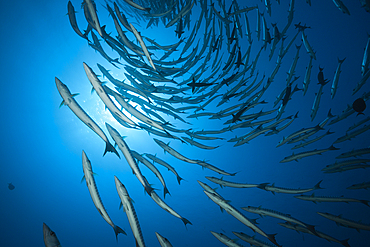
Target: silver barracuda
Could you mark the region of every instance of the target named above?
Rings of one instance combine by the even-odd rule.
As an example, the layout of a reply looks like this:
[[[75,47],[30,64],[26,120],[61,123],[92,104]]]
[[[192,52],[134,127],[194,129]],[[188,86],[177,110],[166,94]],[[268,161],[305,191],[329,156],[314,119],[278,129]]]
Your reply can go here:
[[[228,213],[235,217],[237,219],[244,224],[250,228],[254,231],[269,239],[271,242],[278,246],[282,246],[276,242],[275,237],[276,234],[267,234],[257,226],[254,224],[247,218],[235,208],[229,204],[226,200],[221,197],[217,196],[215,193],[211,193],[207,191],[203,192],[214,202],[222,208]]]
[[[304,32],[303,30],[302,33],[302,39],[305,47],[307,51],[312,58],[316,60],[316,56],[315,53],[312,48],[308,41],[307,37]]]
[[[340,240],[336,239],[322,232],[318,231],[316,231],[318,237],[325,239],[331,242],[335,242],[344,245],[342,246],[350,247],[350,245],[348,244],[348,240],[350,239]],[[304,233],[308,233],[314,235],[313,233],[306,228],[297,224],[293,224],[289,222],[285,222],[287,223],[277,223],[280,225],[292,230],[299,231]]]
[[[272,247],[274,246],[269,243],[266,243],[255,238],[255,236],[250,236],[242,232],[234,232],[233,230],[233,234],[240,238],[240,239],[249,243],[250,243],[251,246],[268,247]]]
[[[101,215],[104,219],[113,229],[115,233],[117,240],[117,235],[120,233],[127,235],[125,231],[120,228],[121,227],[116,226],[110,218],[103,204],[97,188],[97,187],[93,174],[91,163],[86,154],[83,150],[82,152],[82,162],[84,175],[83,179],[85,179],[88,188],[92,199],[95,206]]]
[[[341,66],[343,62],[344,62],[346,58],[345,58],[341,60],[338,57],[338,65],[334,75],[334,77],[331,89],[331,98],[333,99],[336,93],[337,88],[338,86],[339,76],[341,72]]]
[[[75,100],[74,97],[78,94],[71,94],[67,86],[61,82],[58,78],[55,77],[55,80],[57,88],[59,92],[63,99],[61,105],[67,105],[77,117],[100,137],[103,139],[106,144],[106,146],[103,156],[108,150],[109,152],[113,152],[119,157],[120,157],[117,151],[112,145],[103,131],[80,106]]]
[[[147,8],[143,7],[136,3],[130,0],[124,0],[126,3],[135,8],[139,10],[147,11],[149,13],[151,9],[152,8]]]
[[[340,10],[345,14],[351,15],[350,14],[350,13],[348,9],[341,0],[333,0],[334,4],[336,5],[339,10]]]
[[[353,228],[359,231],[360,230],[365,230],[370,231],[370,225],[362,224],[364,223],[357,222],[347,219],[343,218],[341,215],[337,216],[336,216],[332,214],[328,213],[316,212],[320,215],[326,218],[335,222],[340,225],[351,228]]]
[[[370,147],[366,148],[360,149],[354,149],[351,151],[343,153],[335,158],[337,158],[337,159],[341,158],[345,158],[361,156],[367,154],[369,154],[370,152]]]
[[[348,140],[350,140],[355,137],[364,132],[365,132],[370,129],[370,124],[368,125],[366,125],[360,129],[350,132],[348,132],[343,136],[338,138],[333,144],[341,142]]]
[[[88,40],[87,35],[90,30],[89,29],[91,26],[89,25],[88,29],[84,34],[82,34],[82,33],[78,27],[76,18],[75,14],[76,12],[73,5],[72,5],[71,1],[69,1],[67,6],[70,23],[74,31],[81,37]]]
[[[208,146],[197,142],[190,138],[186,137],[182,137],[182,139],[186,141],[186,142],[191,144],[192,145],[203,149],[210,150],[220,147],[218,146]]]
[[[339,148],[335,148],[334,146],[330,146],[329,148],[323,149],[317,149],[309,151],[307,151],[295,154],[294,153],[291,155],[286,157],[282,160],[279,162],[281,163],[293,161],[293,160],[298,161],[298,159],[299,159],[314,155],[321,154],[324,152],[330,151],[333,150],[339,150]]]
[[[102,84],[90,67],[85,63],[83,63],[85,71],[87,75],[90,82],[97,93],[108,109],[110,109],[113,114],[114,114],[125,122],[131,125],[136,125],[134,122],[121,112],[113,102],[105,91],[102,85],[100,84]]]
[[[163,124],[157,121],[151,119],[146,116],[132,106],[124,100],[123,96],[117,93],[111,89],[104,85],[103,87],[106,92],[114,97],[121,106],[135,117],[140,120],[149,125],[161,130],[166,131],[162,126]]]
[[[172,247],[172,245],[167,238],[164,237],[159,234],[160,233],[155,232],[156,235],[159,242],[161,246],[162,247]]]
[[[94,4],[92,0],[84,0],[84,4],[86,4],[87,9],[90,15],[92,22],[93,25],[92,26],[99,34],[102,38],[103,36],[103,34],[98,17],[96,12],[95,3]]]
[[[106,122],[106,126],[110,134],[121,151],[124,155],[127,161],[127,162],[135,175],[143,186],[145,190],[149,195],[153,192],[153,188],[148,184],[141,172],[138,166],[131,153],[131,151],[117,130],[115,130],[112,126],[107,123]]]
[[[175,168],[170,165],[166,162],[153,155],[146,153],[145,155],[152,160],[152,161],[157,163],[165,167],[174,174],[177,178],[177,180],[180,186],[181,179],[182,180],[183,180],[176,171]]]
[[[236,241],[236,240],[231,239],[222,233],[218,233],[211,231],[210,231],[212,234],[213,235],[221,242],[230,247],[242,247],[242,245],[238,244]]]
[[[370,182],[362,182],[364,183],[354,184],[346,188],[349,189],[354,190],[354,189],[358,190],[356,189],[366,189],[370,188]]]
[[[135,158],[140,162],[150,169],[156,176],[160,181],[162,184],[164,188],[164,199],[167,193],[170,194],[167,188],[165,181],[163,177],[157,168],[150,162],[141,155],[135,151],[131,150],[133,151],[131,152],[134,158]]]
[[[205,178],[215,183],[219,184],[221,188],[224,186],[228,187],[239,188],[254,188],[260,186],[257,184],[239,183],[224,180],[223,177],[220,179],[221,178],[211,177],[206,176]]]
[[[320,187],[322,180],[318,182],[314,187],[305,189],[297,188],[299,189],[285,188],[275,186],[275,183],[271,184],[273,185],[268,185],[268,183],[263,183],[258,185],[257,187],[264,190],[269,191],[270,191],[274,194],[276,193],[295,194],[299,194],[308,192],[319,189],[324,189]]]
[[[343,202],[347,203],[352,202],[356,202],[361,203],[369,207],[369,201],[367,200],[362,200],[351,198],[341,197],[315,196],[314,192],[312,195],[304,195],[294,196],[295,198],[308,201],[311,201],[315,203],[320,202]]]
[[[283,213],[268,209],[265,209],[261,207],[255,207],[249,206],[247,207],[242,207],[242,209],[252,213],[258,214],[261,216],[268,216],[276,218],[290,222],[296,224],[298,224],[305,227],[310,230],[313,234],[317,235],[315,229],[313,225],[310,225],[303,222],[299,220],[292,217],[291,215]]]
[[[175,211],[161,199],[155,191],[153,191],[150,195],[151,197],[157,204],[159,206],[166,211],[172,215],[180,219],[181,219],[185,226],[185,228],[187,224],[193,225],[192,224],[189,220],[188,220],[180,215]]]
[[[154,64],[147,48],[140,34],[132,24],[130,23],[131,30],[132,30],[135,36],[139,43],[142,48],[145,55],[153,69],[156,70],[156,68]]]
[[[136,212],[132,202],[133,202],[127,191],[125,187],[116,176],[114,176],[115,180],[116,189],[119,196],[120,197],[124,212],[125,212],[129,221],[134,237],[136,241],[136,246],[139,247],[145,247],[145,245],[142,232],[140,226]]]

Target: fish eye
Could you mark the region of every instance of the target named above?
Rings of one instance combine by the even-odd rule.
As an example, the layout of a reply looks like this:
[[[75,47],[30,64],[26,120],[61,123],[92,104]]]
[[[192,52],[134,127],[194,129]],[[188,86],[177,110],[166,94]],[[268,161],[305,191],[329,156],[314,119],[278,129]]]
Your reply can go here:
[[[51,231],[50,234],[51,236],[55,236],[55,232]]]

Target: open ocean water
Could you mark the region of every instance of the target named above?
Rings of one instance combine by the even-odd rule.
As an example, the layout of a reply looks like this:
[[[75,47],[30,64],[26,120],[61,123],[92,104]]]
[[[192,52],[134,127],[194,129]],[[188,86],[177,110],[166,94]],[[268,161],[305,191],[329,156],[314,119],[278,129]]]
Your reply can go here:
[[[209,185],[243,215],[258,222],[257,226],[268,234],[276,234],[276,242],[284,247],[297,246],[341,246],[317,236],[288,229],[280,225],[284,220],[250,213],[240,208],[250,206],[264,208],[287,214],[338,240],[348,240],[349,246],[370,246],[369,231],[345,227],[321,216],[316,212],[325,212],[370,226],[369,189],[346,189],[352,185],[370,181],[369,162],[363,161],[361,168],[332,173],[321,171],[324,167],[344,160],[370,159],[370,154],[342,159],[336,158],[341,154],[356,149],[369,148],[370,138],[367,121],[348,133],[364,128],[364,132],[349,140],[333,144],[339,138],[345,135],[349,127],[369,117],[369,106],[359,116],[356,112],[333,124],[329,124],[360,98],[369,99],[370,82],[365,83],[356,93],[352,92],[363,77],[361,67],[370,32],[370,13],[356,0],[343,0],[351,15],[345,14],[330,0],[312,0],[311,7],[305,0],[271,0],[271,16],[263,1],[212,1],[216,10],[225,18],[222,5],[227,12],[258,5],[258,9],[227,17],[229,25],[214,14],[210,0],[206,1],[208,27],[204,16],[192,44],[182,57],[197,51],[193,66],[184,74],[173,78],[178,84],[195,76],[198,83],[209,78],[215,68],[215,76],[207,81],[215,84],[193,94],[190,88],[175,95],[183,98],[177,103],[171,103],[172,94],[152,93],[176,109],[189,106],[198,107],[206,102],[210,96],[195,104],[189,100],[210,92],[227,78],[244,73],[235,81],[221,87],[211,95],[220,95],[199,112],[217,113],[232,106],[245,102],[258,92],[264,93],[256,102],[266,101],[246,111],[243,115],[276,110],[272,113],[254,118],[253,122],[271,119],[269,123],[204,135],[222,138],[215,140],[194,140],[208,146],[218,147],[209,151],[174,139],[149,134],[145,129],[135,129],[124,127],[116,121],[92,87],[84,70],[84,61],[109,88],[116,88],[98,69],[97,63],[106,68],[113,77],[121,81],[125,79],[125,61],[121,58],[115,67],[89,46],[87,41],[75,33],[66,14],[68,1],[0,1],[1,33],[1,122],[0,223],[1,227],[0,246],[43,246],[43,221],[54,231],[62,246],[135,246],[135,239],[125,212],[119,206],[121,202],[116,190],[114,175],[124,184],[133,202],[146,246],[160,246],[155,231],[167,238],[173,246],[225,246],[209,232],[223,233],[231,239],[238,239],[232,232],[242,232],[274,246],[267,238],[253,231],[207,197],[197,180]],[[131,150],[154,155],[170,164],[183,179],[179,185],[175,175],[166,168],[155,163],[165,181],[170,194],[163,201],[191,223],[184,226],[183,222],[158,206],[145,191],[131,169],[121,151],[116,147],[121,158],[110,152],[103,156],[105,145],[101,138],[76,117],[67,106],[58,107],[62,100],[55,83],[55,76],[67,85],[72,94],[79,93],[74,99],[104,131],[110,142],[114,143],[105,126],[107,122],[121,134]],[[276,122],[281,100],[274,106],[275,99],[287,88],[287,77],[300,45],[299,56],[291,82],[297,77],[290,87],[302,89],[310,57],[302,40],[302,34],[294,26],[299,23],[311,27],[303,30],[315,54],[307,93],[300,90],[292,94],[280,119],[298,115],[291,124],[277,134],[265,136],[266,132],[244,144],[236,147],[229,140],[266,127]],[[161,45],[175,44],[180,40],[175,33],[179,22],[167,29],[161,20],[147,28],[148,19],[139,17],[148,12],[134,9],[121,0],[120,5],[127,18],[143,36],[153,39]],[[295,198],[298,194],[274,193],[258,188],[243,188],[221,187],[204,177],[219,177],[227,181],[296,189],[311,188],[320,181],[322,188],[302,194],[309,195],[358,199],[363,202],[312,202]],[[178,130],[203,131],[212,130],[217,131],[242,122],[224,124],[234,116],[211,119],[207,116],[187,118],[194,113],[195,108],[177,114],[188,123],[153,109]],[[114,223],[126,231],[127,235],[119,234],[117,242],[111,226],[104,220],[95,207],[83,178],[82,149],[91,162],[100,197],[108,214]],[[287,25],[290,12],[293,18],[284,35],[283,50],[293,40],[272,82],[267,81],[275,69],[282,40],[280,39],[270,61],[269,57],[274,39],[264,47],[262,23],[260,40],[257,36],[257,16],[264,19],[272,37],[275,23],[281,33]],[[307,139],[309,141],[330,131],[332,133],[305,147],[291,150],[299,142],[275,147],[285,137],[303,128],[315,127],[324,121],[330,111],[334,115],[322,129]],[[171,55],[163,61],[176,61],[201,15],[203,1],[196,1],[190,12],[183,18],[184,32],[181,37],[185,39]],[[235,176],[228,176],[175,158],[156,143],[153,138],[159,139],[188,158],[204,161]],[[118,36],[113,20],[109,15],[104,1],[95,1],[100,23],[112,37]],[[139,168],[159,196],[163,199],[163,186],[155,175],[140,162]],[[318,80],[319,67],[323,68],[324,78],[330,80],[322,89],[322,94],[316,116],[311,121],[311,110],[320,87]],[[280,163],[286,156],[317,149],[327,149],[332,145],[337,149],[285,163]],[[239,67],[233,61],[227,74],[222,75],[231,51],[237,42],[235,57],[240,50],[246,64]],[[80,1],[72,1],[79,28],[83,33],[88,25]],[[335,97],[331,98],[331,89],[339,59],[343,60]],[[114,59],[119,58],[118,54],[93,30],[107,54]],[[165,24],[179,13],[189,1],[178,0]],[[246,81],[226,103],[216,106],[242,79]],[[255,85],[262,80],[262,84],[239,102],[242,92],[256,79]],[[166,53],[162,49],[152,50],[152,58],[158,60]],[[211,49],[217,37],[221,37],[218,57]],[[168,6],[173,2],[152,0],[148,5]],[[134,35],[122,26],[129,40],[140,47]],[[247,41],[245,13],[249,22],[252,42]],[[244,68],[252,65],[261,49],[253,74]],[[173,83],[154,82],[155,86],[181,87]],[[228,48],[228,41],[235,24],[235,40]],[[184,132],[169,132],[175,137],[190,137]],[[187,61],[162,67],[181,68]],[[250,244],[239,239],[236,243],[246,247]],[[142,111],[140,104],[131,101],[131,105]],[[292,119],[287,119],[276,127],[280,128]],[[125,111],[135,123],[141,122]],[[249,62],[244,56],[250,47]],[[210,34],[203,53],[199,53]],[[149,104],[160,106],[153,98]],[[144,38],[146,46],[153,45]],[[147,115],[152,119],[159,120],[153,115]],[[150,65],[147,59],[143,58],[144,63]],[[195,71],[204,64],[201,71]],[[131,85],[127,78],[124,83]],[[293,2],[294,8],[288,11]]]

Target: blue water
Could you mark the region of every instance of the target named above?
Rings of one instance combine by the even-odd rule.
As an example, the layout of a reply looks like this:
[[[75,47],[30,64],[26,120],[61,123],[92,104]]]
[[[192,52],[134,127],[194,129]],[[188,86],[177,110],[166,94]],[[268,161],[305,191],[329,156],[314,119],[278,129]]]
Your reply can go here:
[[[46,223],[57,234],[62,246],[135,246],[135,241],[125,213],[119,209],[119,201],[114,182],[114,176],[118,177],[128,190],[133,200],[147,246],[159,246],[155,231],[169,239],[173,246],[224,246],[209,231],[221,232],[234,240],[233,231],[254,235],[251,230],[207,198],[197,180],[207,183],[212,187],[220,187],[205,179],[205,176],[222,177],[213,171],[180,161],[166,153],[153,141],[153,137],[169,142],[165,139],[149,135],[144,131],[124,128],[115,121],[95,93],[91,94],[91,87],[81,63],[86,62],[99,75],[96,63],[100,63],[118,79],[123,79],[124,70],[115,68],[88,46],[86,41],[75,34],[69,23],[67,14],[67,1],[0,1],[1,67],[2,81],[0,85],[1,121],[1,141],[0,204],[1,246],[43,246],[42,223]],[[322,179],[323,190],[316,190],[314,195],[347,197],[366,200],[370,198],[368,190],[347,190],[348,185],[370,181],[368,168],[329,174],[322,173],[322,168],[335,162],[338,155],[356,148],[364,148],[370,145],[369,131],[351,140],[333,145],[339,149],[285,164],[279,161],[292,154],[291,144],[275,147],[282,138],[302,128],[315,126],[324,120],[329,110],[337,116],[352,102],[370,89],[369,81],[354,96],[351,92],[361,78],[361,64],[370,28],[370,14],[363,9],[359,1],[343,1],[352,15],[343,14],[331,1],[312,1],[311,8],[304,0],[296,0],[293,23],[287,32],[286,45],[295,34],[294,24],[300,22],[311,27],[305,31],[317,57],[313,62],[311,81],[306,96],[300,91],[294,94],[287,106],[283,118],[298,112],[298,118],[287,129],[274,136],[260,136],[247,144],[237,147],[226,141],[198,141],[208,145],[221,147],[214,150],[204,150],[172,140],[169,145],[189,158],[204,160],[228,172],[239,172],[234,177],[224,176],[225,180],[244,183],[273,183],[277,186],[291,188],[310,188]],[[370,246],[368,232],[338,226],[315,212],[327,212],[370,225],[370,208],[360,203],[315,203],[299,200],[288,194],[274,194],[256,188],[240,189],[225,187],[216,191],[249,218],[260,218],[239,208],[249,206],[260,206],[288,214],[306,223],[315,225],[317,230],[341,240],[349,238],[350,246]],[[67,85],[72,93],[81,93],[75,99],[108,135],[103,123],[108,122],[122,134],[130,148],[138,152],[155,154],[173,166],[184,180],[178,184],[175,176],[164,167],[158,166],[166,181],[171,196],[166,196],[165,202],[193,224],[185,228],[182,222],[159,207],[145,194],[141,185],[131,171],[122,154],[120,160],[111,152],[102,157],[105,146],[104,142],[78,119],[66,106],[59,108],[61,98],[53,81],[56,76]],[[258,219],[258,226],[268,233],[277,233],[276,241],[283,246],[340,246],[312,235],[298,233],[278,225],[281,220],[265,217]],[[113,231],[96,210],[85,183],[80,183],[83,176],[81,157],[82,149],[86,152],[92,164],[101,198],[113,222],[127,232],[127,236],[119,235],[117,244]],[[253,108],[248,114],[272,109],[277,95],[284,89],[287,74],[296,52],[294,45],[289,50],[274,81],[262,98],[269,103]],[[353,114],[344,120],[332,125],[327,125],[320,135],[329,130],[335,133],[296,152],[327,148],[351,126],[370,114],[369,107],[364,112],[366,116]],[[174,26],[166,30],[162,25],[146,29],[132,20],[141,33],[165,45],[177,42]],[[178,128],[208,129],[215,130],[225,127],[224,120],[190,119],[191,125],[187,125],[169,116],[164,116]],[[281,32],[286,23],[289,5],[288,1],[272,2],[272,17],[265,13],[267,24],[277,23]],[[311,123],[310,114],[315,95],[318,90],[317,75],[319,66],[324,67],[324,74],[331,82],[324,87],[319,110],[315,119]],[[262,53],[257,65],[259,80],[265,72],[268,77],[274,69],[280,42],[272,60],[268,61],[270,45]],[[300,77],[296,84],[301,88],[309,56],[302,45],[295,75]],[[250,62],[254,59],[262,43],[255,36],[256,10],[247,14],[251,25],[253,43]],[[330,97],[330,86],[339,60],[345,57],[337,93],[332,101]],[[97,5],[100,22],[114,33],[113,22],[99,0]],[[157,178],[146,168],[139,164],[143,173],[161,197],[163,189]],[[79,1],[73,1],[81,30],[87,27]],[[240,129],[219,136],[227,139],[247,133],[253,129]],[[236,100],[216,108],[216,103],[209,105],[206,111],[217,112],[233,104]],[[200,5],[194,6],[191,19],[193,26],[198,17]],[[258,5],[261,12],[266,11],[262,1],[248,1],[248,6]],[[245,36],[240,43],[243,55],[248,46]],[[302,41],[300,34],[293,44],[300,45]],[[104,43],[105,48],[115,59],[116,55]],[[202,25],[198,38],[202,39],[204,30]],[[256,234],[257,239],[268,242],[263,236]],[[16,188],[10,191],[7,183],[12,183]],[[238,0],[240,7],[245,7],[244,1]],[[240,240],[237,242],[245,246],[250,245]],[[244,16],[241,23],[245,34]],[[187,38],[191,29],[182,34]],[[227,92],[224,85],[220,93]],[[186,74],[182,79],[187,79],[191,74]],[[223,58],[226,62],[227,52]]]

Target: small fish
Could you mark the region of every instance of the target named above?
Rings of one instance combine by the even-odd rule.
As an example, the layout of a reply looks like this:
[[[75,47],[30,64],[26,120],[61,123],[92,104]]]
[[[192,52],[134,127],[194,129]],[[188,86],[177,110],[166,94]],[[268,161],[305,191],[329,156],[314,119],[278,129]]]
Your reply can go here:
[[[43,224],[43,232],[44,242],[46,247],[61,247],[61,245],[55,233],[44,223]]]
[[[8,186],[9,190],[14,190],[15,188],[15,187],[12,183],[8,183]]]
[[[358,112],[357,116],[360,115],[364,115],[363,111],[366,109],[366,103],[363,98],[359,98],[355,100],[352,105],[353,111],[354,109],[357,113]]]

